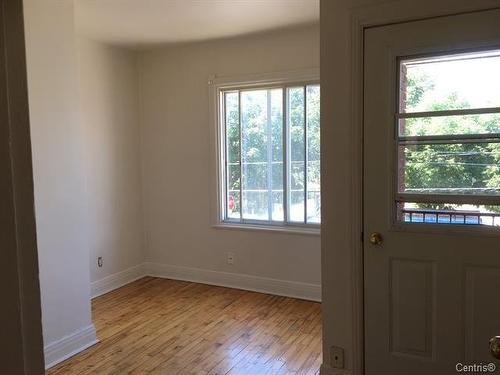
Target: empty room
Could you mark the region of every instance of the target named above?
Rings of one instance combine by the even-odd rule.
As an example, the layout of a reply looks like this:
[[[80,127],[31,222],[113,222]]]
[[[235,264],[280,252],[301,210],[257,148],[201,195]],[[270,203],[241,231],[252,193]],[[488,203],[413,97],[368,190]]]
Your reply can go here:
[[[0,375],[170,374],[255,375],[425,375],[498,373],[500,368],[500,69],[500,14],[498,0],[311,0],[1,0],[0,5],[0,221],[2,320]]]
[[[318,373],[321,362],[320,163],[319,1],[290,1],[126,1],[118,0],[25,1],[26,54],[34,171],[45,363],[49,374],[121,373]]]

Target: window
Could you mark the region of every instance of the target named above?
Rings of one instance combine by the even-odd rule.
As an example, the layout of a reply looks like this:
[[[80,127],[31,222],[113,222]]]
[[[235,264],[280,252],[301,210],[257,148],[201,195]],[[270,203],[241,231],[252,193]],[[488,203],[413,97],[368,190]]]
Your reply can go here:
[[[407,223],[425,223],[500,226],[500,50],[419,58],[401,59],[399,63],[399,87],[398,110],[396,114],[397,144],[397,170],[396,193],[397,220]]]
[[[284,226],[320,226],[320,186],[320,86],[315,82],[299,84],[260,84],[256,87],[225,87],[218,90],[219,106],[219,150],[220,170],[219,193],[221,197],[220,218],[225,223]]]

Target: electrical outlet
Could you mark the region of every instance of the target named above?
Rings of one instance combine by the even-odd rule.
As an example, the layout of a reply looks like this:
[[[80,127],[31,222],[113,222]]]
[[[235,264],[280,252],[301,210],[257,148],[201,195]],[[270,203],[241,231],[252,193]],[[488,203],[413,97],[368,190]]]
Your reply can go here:
[[[97,258],[97,264],[100,269],[103,265],[103,260],[102,256],[101,256]]]
[[[232,265],[234,264],[235,257],[233,252],[227,252],[227,264]]]
[[[340,347],[332,346],[330,349],[330,359],[331,367],[341,369],[345,368],[344,367],[344,349]]]

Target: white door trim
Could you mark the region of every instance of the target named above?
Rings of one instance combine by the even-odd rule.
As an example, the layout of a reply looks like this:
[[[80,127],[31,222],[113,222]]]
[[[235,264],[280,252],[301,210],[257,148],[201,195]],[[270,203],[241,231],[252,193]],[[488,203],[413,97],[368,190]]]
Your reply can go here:
[[[2,224],[0,230],[0,241],[2,252],[2,260],[0,264],[0,290],[3,306],[0,313],[3,333],[0,340],[2,349],[0,354],[2,373],[31,375],[42,374],[44,368],[40,294],[34,204],[32,158],[30,136],[25,42],[24,37],[23,2],[15,0],[0,1],[0,70],[0,176],[0,220]]]
[[[333,374],[337,373],[359,375],[364,374],[363,255],[361,236],[363,226],[362,203],[363,181],[363,58],[364,30],[371,27],[499,8],[498,1],[490,0],[469,1],[465,0],[422,0],[417,2],[409,0],[382,1],[378,0],[339,1],[321,0],[321,58],[322,108],[330,108],[322,112],[322,124],[336,123],[335,128],[323,125],[321,137],[324,145],[322,160],[322,191],[327,192],[323,200],[322,250],[323,329],[323,354],[322,374]],[[336,370],[330,365],[329,350],[332,345],[343,347],[345,351],[345,370]],[[340,211],[352,213],[342,218],[343,222],[336,222],[335,213]],[[348,45],[347,53],[333,53],[338,48],[344,43]],[[338,159],[338,150],[345,150],[344,156]],[[346,66],[348,71],[348,79],[339,76],[346,73]],[[348,36],[347,42],[339,40]]]

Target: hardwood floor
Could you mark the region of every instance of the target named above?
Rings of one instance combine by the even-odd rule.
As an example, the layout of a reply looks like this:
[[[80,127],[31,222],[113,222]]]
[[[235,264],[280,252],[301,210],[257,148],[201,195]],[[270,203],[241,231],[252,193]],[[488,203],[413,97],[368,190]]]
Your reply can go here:
[[[318,374],[321,361],[321,329],[320,304],[296,299],[194,283],[146,277],[105,295],[95,298],[92,303],[93,316],[100,343],[69,359],[48,371],[48,375],[87,374],[163,374],[247,374],[251,375],[280,374]]]

